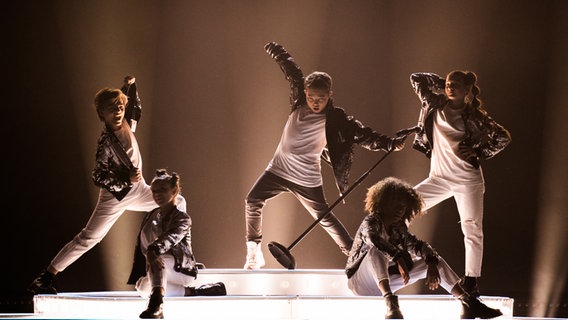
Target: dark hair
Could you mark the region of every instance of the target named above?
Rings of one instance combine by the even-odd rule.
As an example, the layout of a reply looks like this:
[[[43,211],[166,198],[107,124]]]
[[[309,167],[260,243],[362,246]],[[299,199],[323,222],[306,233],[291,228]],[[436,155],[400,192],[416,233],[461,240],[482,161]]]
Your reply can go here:
[[[173,172],[169,174],[166,169],[157,169],[155,173],[155,175],[152,181],[153,184],[156,181],[163,181],[167,183],[171,188],[177,188],[179,193],[179,191],[181,191],[180,183],[180,179],[179,175],[175,172]]]
[[[307,90],[309,88],[322,90],[331,91],[332,87],[332,79],[330,75],[324,72],[316,71],[310,74],[305,78],[304,82],[304,86]]]
[[[126,105],[128,101],[128,97],[119,89],[111,88],[104,88],[97,92],[94,99],[94,104],[98,115],[100,120],[104,120],[103,113],[104,108],[110,104],[116,105],[121,104]]]
[[[447,78],[460,81],[467,86],[471,85],[472,87],[471,91],[473,96],[472,101],[468,102],[474,107],[477,108],[482,105],[482,101],[477,97],[480,93],[480,89],[477,83],[477,75],[473,72],[469,71],[455,70],[450,72],[447,76]]]
[[[389,201],[397,201],[405,204],[408,210],[405,213],[404,219],[409,222],[417,215],[422,214],[423,202],[421,197],[415,189],[411,185],[404,181],[395,177],[386,177],[369,188],[365,200],[365,211],[371,214],[381,213],[385,203]]]

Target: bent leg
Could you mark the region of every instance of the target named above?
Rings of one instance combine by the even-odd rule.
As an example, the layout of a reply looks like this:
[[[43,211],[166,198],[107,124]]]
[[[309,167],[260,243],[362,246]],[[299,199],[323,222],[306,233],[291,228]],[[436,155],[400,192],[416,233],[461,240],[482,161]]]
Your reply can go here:
[[[261,241],[262,237],[262,210],[268,199],[272,198],[281,193],[288,191],[287,187],[285,185],[285,180],[269,172],[265,171],[257,180],[249,192],[245,200],[246,239],[246,241],[253,241],[257,243]]]
[[[344,254],[348,254],[354,240],[345,227],[341,222],[329,209],[322,187],[308,188],[295,185],[292,191],[302,204],[315,219],[318,219],[325,215],[319,223],[341,249]]]
[[[389,277],[387,269],[389,261],[388,257],[377,249],[372,247],[362,261],[358,269],[348,280],[348,287],[355,295],[362,296],[381,296],[385,293],[381,289],[385,290],[389,289],[384,286],[385,279],[388,284]]]
[[[453,195],[451,190],[451,186],[444,180],[436,177],[429,177],[424,180],[415,186],[414,189],[422,196],[424,203],[424,210],[427,210],[433,207],[439,203],[449,198]]]
[[[439,257],[438,268],[440,275],[441,282],[441,286],[449,293],[454,294],[456,284],[458,284],[460,280],[459,276],[458,276],[443,258]]]
[[[413,267],[409,272],[410,277],[408,283],[404,285],[404,282],[400,274],[390,274],[390,285],[393,292],[395,292],[407,286],[412,284],[421,279],[425,279],[427,274],[427,266],[423,259],[415,259]],[[388,266],[394,266],[395,264],[395,263],[391,261]]]
[[[165,274],[167,281],[166,293],[165,296],[168,297],[181,297],[185,295],[185,287],[188,287],[192,285],[195,278],[193,277],[174,270],[175,261],[172,255],[163,255],[165,264]]]
[[[51,266],[59,272],[64,270],[86,252],[92,248],[101,241],[108,232],[112,226],[125,210],[125,205],[113,197],[108,191],[101,189],[99,196],[98,202],[89,220],[84,228],[68,243],[61,249],[51,262]]]

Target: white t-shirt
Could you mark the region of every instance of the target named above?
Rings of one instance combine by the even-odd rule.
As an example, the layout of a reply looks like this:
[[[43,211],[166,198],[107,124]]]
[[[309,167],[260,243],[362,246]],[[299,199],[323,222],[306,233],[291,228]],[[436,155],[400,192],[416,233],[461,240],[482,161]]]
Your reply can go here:
[[[138,144],[135,137],[130,128],[126,122],[124,122],[120,130],[114,131],[115,136],[117,137],[126,152],[132,163],[134,167],[138,168],[142,171],[142,160]]]
[[[278,146],[272,159],[268,165],[266,170],[292,182],[307,187],[316,187],[322,185],[321,166],[321,162],[320,157],[326,145],[325,127],[326,119],[325,113],[314,113],[306,106],[302,106],[291,113],[285,126]]]
[[[448,106],[436,111],[434,118],[432,155],[430,164],[430,175],[440,177],[447,180],[461,183],[474,184],[483,182],[483,178],[481,169],[477,169],[467,162],[458,156],[458,151],[459,143],[463,140],[465,132],[465,125],[461,115],[464,109],[453,109]]]

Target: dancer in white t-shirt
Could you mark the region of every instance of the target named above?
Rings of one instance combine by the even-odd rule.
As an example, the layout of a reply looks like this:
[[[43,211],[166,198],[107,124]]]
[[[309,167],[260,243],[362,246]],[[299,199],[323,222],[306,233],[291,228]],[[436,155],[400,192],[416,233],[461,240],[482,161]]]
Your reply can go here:
[[[321,158],[332,166],[339,190],[342,194],[348,189],[347,180],[353,157],[353,149],[355,144],[372,151],[397,151],[403,148],[405,137],[394,138],[378,133],[347,114],[343,109],[335,106],[332,97],[332,78],[325,72],[315,71],[304,78],[301,70],[287,51],[279,44],[272,42],[265,46],[266,51],[279,65],[290,83],[291,91],[290,101],[291,110],[280,141],[273,158],[255,183],[246,197],[246,237],[247,255],[244,269],[259,269],[265,264],[261,249],[262,231],[262,211],[266,201],[284,192],[291,192],[315,219],[325,216],[319,223],[333,239],[343,253],[347,255],[352,244],[353,239],[344,226],[332,212],[328,214],[329,208],[323,192],[321,170]]]
[[[473,296],[479,296],[478,279],[481,275],[483,251],[483,209],[485,185],[480,160],[489,159],[504,149],[512,141],[508,131],[492,119],[482,107],[478,96],[480,92],[475,73],[468,71],[454,70],[444,78],[432,73],[415,73],[411,75],[410,80],[413,88],[422,103],[419,121],[422,131],[417,134],[413,144],[414,148],[424,153],[431,159],[429,176],[415,187],[424,200],[426,210],[451,197],[455,199],[460,217],[461,228],[464,236],[465,252],[465,274],[462,280],[463,287]]]

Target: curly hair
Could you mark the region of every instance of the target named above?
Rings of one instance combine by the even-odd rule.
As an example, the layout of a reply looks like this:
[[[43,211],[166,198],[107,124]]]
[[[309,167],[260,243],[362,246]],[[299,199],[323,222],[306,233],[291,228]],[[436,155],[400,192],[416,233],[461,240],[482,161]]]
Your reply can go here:
[[[407,209],[403,218],[409,222],[416,216],[422,214],[423,206],[423,202],[422,198],[412,186],[406,182],[396,177],[388,177],[381,180],[369,188],[366,195],[365,204],[365,210],[370,214],[382,213],[385,205],[388,201],[398,201],[405,205]]]

